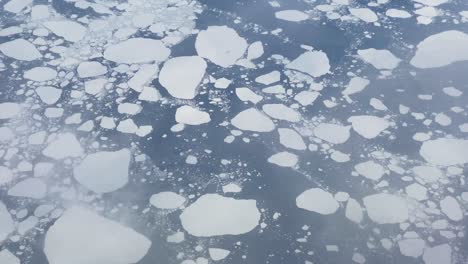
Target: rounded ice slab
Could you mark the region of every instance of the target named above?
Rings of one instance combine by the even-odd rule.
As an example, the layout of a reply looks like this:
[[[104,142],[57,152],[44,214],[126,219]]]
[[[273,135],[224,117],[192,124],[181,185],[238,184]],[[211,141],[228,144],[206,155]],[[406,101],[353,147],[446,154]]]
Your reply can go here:
[[[202,79],[205,74],[207,66],[206,62],[201,57],[195,56],[183,56],[172,58],[165,62],[159,74],[159,81],[161,84],[168,92],[171,96],[182,99],[193,99],[197,93],[197,88]]]
[[[163,61],[167,59],[170,55],[170,51],[160,40],[156,40],[147,38],[132,38],[116,44],[108,46],[104,52],[104,58],[111,61],[118,63],[124,63],[128,64],[137,63],[142,63],[156,61]]]
[[[199,125],[210,122],[211,120],[209,113],[205,112],[193,107],[186,105],[179,107],[176,111],[175,118],[176,122],[188,125]]]
[[[176,209],[180,207],[185,203],[186,199],[182,196],[176,193],[172,192],[161,192],[156,194],[155,194],[150,197],[150,204],[157,208],[162,209]]]
[[[457,139],[443,138],[438,139],[425,141],[422,145],[419,152],[422,157],[428,162],[435,165],[444,166],[460,165],[468,163],[468,140]]]
[[[87,30],[87,28],[80,24],[74,21],[69,21],[63,20],[65,21],[53,21],[45,22],[43,25],[51,31],[56,35],[62,37],[66,40],[72,42],[77,42],[81,40],[86,34]]]
[[[198,199],[184,210],[180,216],[182,225],[185,230],[192,235],[200,237],[206,237],[228,235],[238,235],[250,232],[259,224],[261,215],[257,207],[255,200],[239,200],[222,196],[217,194],[205,194]]]
[[[246,40],[238,35],[238,33],[233,29],[226,26],[211,26],[199,32],[196,39],[195,46],[198,55],[209,60],[215,64],[224,67],[228,67],[232,65],[243,56],[248,46]]]
[[[239,129],[248,131],[261,132],[270,132],[275,129],[275,125],[271,119],[267,116],[258,110],[254,108],[249,108],[239,113],[231,120],[231,124]]]
[[[10,57],[17,60],[28,61],[32,61],[41,58],[42,54],[38,51],[34,45],[28,41],[24,39],[16,39],[11,41],[0,44],[0,50],[5,56]]]
[[[369,48],[371,49],[359,50],[357,52],[361,59],[370,64],[376,68],[380,70],[392,70],[396,68],[399,64],[401,60],[388,50],[383,49],[379,49]]]
[[[456,62],[468,60],[468,34],[454,30],[450,30],[429,36],[418,44],[416,52],[410,63],[417,68],[433,68],[446,66]]]
[[[296,199],[296,203],[297,207],[324,215],[329,215],[335,213],[339,207],[339,203],[334,199],[332,194],[323,190],[319,188],[313,188],[308,190],[307,190],[300,194]]]
[[[127,149],[123,149],[115,152],[99,152],[88,155],[79,165],[74,168],[73,174],[75,179],[82,185],[88,189],[97,193],[106,193],[118,190],[128,183],[128,173],[131,157],[131,152]]]
[[[65,211],[64,213],[48,230],[45,238],[44,249],[45,254],[50,264],[61,264],[65,263],[70,264],[125,264],[136,263],[142,259],[148,251],[151,245],[151,241],[144,236],[138,233],[132,229],[121,224],[103,217],[87,209],[76,206]]]

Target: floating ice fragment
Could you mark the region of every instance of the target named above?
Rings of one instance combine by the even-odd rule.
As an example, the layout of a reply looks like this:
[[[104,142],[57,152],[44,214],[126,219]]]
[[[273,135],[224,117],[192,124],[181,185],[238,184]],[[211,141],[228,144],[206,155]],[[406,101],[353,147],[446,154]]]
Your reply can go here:
[[[393,224],[405,222],[409,217],[409,211],[405,200],[399,196],[383,193],[379,193],[381,194],[376,194],[367,196],[363,198],[364,206],[366,207],[369,218],[373,221],[379,224]]]
[[[195,43],[195,47],[198,55],[209,60],[215,64],[224,67],[228,67],[232,65],[243,56],[247,48],[247,43],[245,39],[239,36],[235,30],[226,26],[210,26],[205,30],[203,30],[198,33]]]
[[[79,41],[86,35],[87,29],[87,28],[82,25],[81,24],[74,21],[67,21],[63,20],[65,21],[48,21],[42,24],[56,35],[62,37],[66,40],[71,42],[75,42]]]
[[[451,247],[447,244],[443,244],[437,246],[425,248],[423,256],[423,260],[425,264],[451,264],[452,262],[452,251]]]
[[[257,94],[250,89],[245,87],[240,87],[242,88],[236,88],[235,92],[239,99],[243,101],[249,101],[255,104],[259,102],[263,99],[263,96]]]
[[[468,163],[468,140],[459,139],[443,138],[439,138],[437,139],[424,141],[421,147],[419,152],[422,157],[428,162],[435,165],[444,166],[459,165],[463,164]]]
[[[358,164],[354,166],[354,169],[361,175],[371,180],[378,181],[385,174],[385,170],[383,166],[372,161],[367,161]]]
[[[353,77],[348,84],[346,89],[342,91],[342,94],[347,95],[355,94],[356,93],[360,92],[366,88],[369,84],[371,82],[367,79],[360,77]]]
[[[57,160],[72,157],[78,157],[83,155],[83,150],[79,142],[73,134],[69,133],[64,133],[56,136],[55,140],[49,143],[49,145],[41,152],[46,156]]]
[[[385,70],[383,69],[391,70],[395,69],[397,67],[401,60],[394,55],[389,51],[384,49],[379,49],[369,48],[371,49],[359,50],[357,51],[358,55],[366,62],[370,64],[376,68],[380,70]]]
[[[298,10],[283,10],[281,11],[275,12],[275,17],[278,19],[284,20],[292,22],[300,22],[308,19],[309,17],[307,14]]]
[[[259,83],[266,85],[269,85],[274,83],[280,81],[280,77],[281,75],[279,71],[273,71],[268,73],[267,73],[260,76],[255,79],[256,82]]]
[[[341,144],[345,142],[349,139],[350,135],[350,131],[349,133],[350,128],[349,126],[345,126],[329,123],[320,123],[313,131],[315,136],[321,139],[334,144]]]
[[[49,229],[46,234],[44,245],[44,252],[50,264],[81,264],[85,263],[90,264],[126,264],[137,263],[146,255],[151,245],[151,241],[144,236],[131,229],[116,222],[103,217],[90,210],[81,207],[75,206],[66,210],[63,214]]]
[[[32,61],[41,58],[42,54],[38,51],[34,45],[28,41],[24,39],[17,39],[0,44],[0,50],[5,56],[10,57],[17,60],[28,61]]]
[[[298,162],[298,156],[292,153],[285,151],[274,154],[267,159],[269,163],[275,164],[281,167],[294,167]]]
[[[5,264],[21,264],[19,259],[14,255],[7,249],[2,249],[4,250],[0,251],[0,263]]]
[[[365,22],[369,23],[373,23],[378,21],[378,17],[376,13],[370,9],[368,8],[349,8],[349,12],[354,16]]]
[[[332,194],[323,190],[319,188],[313,188],[308,190],[307,190],[300,194],[296,199],[296,203],[297,207],[324,215],[329,215],[335,213],[339,207],[339,203],[334,199]]]
[[[301,115],[295,110],[294,110],[283,104],[263,104],[262,109],[266,114],[275,119],[283,120],[291,122],[299,122],[301,119]]]
[[[319,77],[330,72],[330,67],[329,60],[325,52],[319,51],[307,51],[302,54],[290,63],[286,65],[286,68],[299,71],[310,75],[313,77]]]
[[[448,196],[443,199],[440,202],[441,211],[450,219],[453,221],[461,221],[463,218],[463,212],[458,202],[455,198],[451,196]]]
[[[73,173],[74,178],[82,185],[88,189],[97,193],[106,193],[115,191],[125,186],[128,182],[129,172],[128,173],[131,157],[131,152],[125,148],[120,150],[112,152],[108,152],[104,151],[91,154],[85,157],[81,163],[74,168]]]
[[[238,235],[250,232],[259,224],[261,215],[257,207],[255,200],[243,200],[225,197],[217,194],[204,194],[189,206],[181,213],[180,218],[183,228],[192,235],[200,237],[206,237],[226,235]]]
[[[4,10],[13,13],[19,13],[29,6],[32,5],[33,1],[34,0],[10,0],[3,6]]]
[[[386,16],[394,18],[410,18],[412,15],[408,12],[404,10],[396,9],[388,9],[385,14],[386,14]]]
[[[147,84],[148,84],[155,78],[156,78],[159,71],[159,67],[155,64],[148,64],[146,65],[142,65],[139,69],[134,75],[127,83],[129,87],[138,92],[141,92]]]
[[[77,68],[77,72],[79,77],[82,78],[94,77],[106,74],[107,72],[107,67],[96,61],[86,61],[81,63],[80,63]]]
[[[398,244],[401,254],[405,256],[416,258],[420,257],[423,253],[426,244],[425,241],[419,238],[412,238],[408,239],[405,239],[398,241]]]
[[[199,125],[210,122],[211,120],[209,113],[205,112],[193,107],[186,105],[180,107],[176,110],[175,117],[176,122],[189,125]]]
[[[51,68],[47,67],[36,67],[26,71],[25,72],[23,76],[24,78],[38,82],[41,82],[50,80],[54,79],[57,75],[57,71]]]
[[[368,139],[372,139],[378,136],[382,132],[390,126],[389,122],[383,118],[367,115],[362,115],[360,116],[352,116],[348,118],[348,122],[351,122],[353,130],[363,137]]]
[[[306,145],[302,137],[295,130],[288,128],[278,128],[278,131],[280,139],[280,143],[285,147],[297,150],[304,150],[306,149]]]
[[[418,44],[416,52],[410,63],[415,67],[424,69],[429,68],[433,68],[446,66],[456,62],[468,60],[468,34],[455,30],[449,30],[451,31],[446,31],[432,35],[426,38]]]
[[[14,223],[12,218],[7,208],[4,203],[0,200],[0,242],[3,242],[15,229]]]
[[[55,104],[60,98],[62,94],[62,90],[51,86],[40,86],[35,90],[37,94],[43,103],[50,105]]]
[[[121,42],[107,47],[104,52],[104,58],[111,61],[118,63],[125,63],[129,64],[136,63],[142,63],[155,61],[160,62],[166,60],[170,54],[170,50],[164,46],[164,45],[160,40],[156,40],[147,38],[132,38]]]
[[[0,103],[0,120],[4,119],[8,119],[16,117],[18,115],[19,115],[21,109],[19,104],[10,102],[6,102],[4,103]]]
[[[150,204],[158,208],[163,209],[176,209],[180,207],[185,203],[186,199],[182,196],[176,193],[172,192],[161,192],[156,194],[155,194],[150,197]]]
[[[210,257],[213,261],[218,261],[226,258],[230,253],[230,251],[225,249],[217,248],[209,248],[208,250]]]
[[[356,223],[360,223],[362,221],[363,217],[363,210],[360,204],[354,199],[350,198],[347,203],[345,212],[345,216],[350,220]]]
[[[250,108],[245,110],[244,110],[236,115],[231,121],[232,125],[238,128],[238,129],[257,132],[270,132],[275,129],[275,125],[271,119],[267,116],[258,110],[254,108]]]
[[[182,57],[176,57],[169,60],[162,67],[159,77],[159,81],[164,88],[168,91],[168,93],[174,97],[182,99],[193,99],[197,93],[197,88],[205,73],[207,65],[205,61],[201,57],[195,56],[184,56]]]
[[[41,180],[39,179],[34,178],[30,178],[19,182],[12,187],[8,190],[8,195],[13,196],[19,197],[23,197],[35,199],[41,199],[45,197],[47,190],[46,184]]]

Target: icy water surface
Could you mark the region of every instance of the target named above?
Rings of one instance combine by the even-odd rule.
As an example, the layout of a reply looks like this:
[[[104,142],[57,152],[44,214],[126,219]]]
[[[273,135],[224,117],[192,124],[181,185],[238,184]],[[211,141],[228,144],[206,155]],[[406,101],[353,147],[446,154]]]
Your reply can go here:
[[[314,263],[414,263],[435,264],[468,263],[467,219],[468,191],[465,178],[468,159],[468,2],[460,0],[357,1],[353,0],[241,1],[130,0],[114,1],[82,0],[6,0],[0,4],[0,264],[148,264],[269,263],[273,264]]]

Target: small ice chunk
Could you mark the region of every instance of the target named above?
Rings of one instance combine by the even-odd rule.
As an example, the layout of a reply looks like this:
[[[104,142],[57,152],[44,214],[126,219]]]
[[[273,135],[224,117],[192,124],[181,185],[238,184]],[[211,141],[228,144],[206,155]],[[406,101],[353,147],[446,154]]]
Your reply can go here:
[[[196,108],[192,107],[188,105],[185,105],[180,107],[176,110],[175,117],[176,122],[189,125],[199,125],[207,123],[211,121],[211,119],[209,113],[200,110]]]
[[[19,182],[12,187],[8,190],[8,195],[13,196],[19,197],[23,197],[35,199],[41,199],[45,197],[47,190],[46,184],[41,180],[39,179],[34,178],[30,178]]]
[[[126,133],[133,134],[137,132],[138,131],[138,127],[133,120],[133,119],[128,118],[130,119],[121,120],[116,128],[116,130],[122,133]]]
[[[424,69],[431,68],[443,67],[456,62],[468,60],[468,34],[455,30],[449,30],[451,31],[446,31],[429,36],[418,44],[416,52],[410,63],[415,67]]]
[[[81,40],[86,34],[87,32],[87,28],[79,23],[72,21],[62,20],[64,21],[48,21],[42,24],[56,35],[62,37],[66,40],[72,42],[77,42]]]
[[[33,173],[34,177],[45,177],[49,176],[52,171],[53,171],[54,165],[53,163],[45,162],[38,162],[34,167]]]
[[[275,164],[281,167],[294,167],[298,162],[298,156],[292,153],[285,151],[274,154],[267,159],[269,163]]]
[[[423,256],[423,260],[425,264],[451,264],[452,262],[452,250],[449,244],[441,244],[441,245],[425,248]]]
[[[454,87],[444,87],[443,90],[444,93],[450,96],[454,97],[458,97],[462,95],[463,93],[463,92],[459,90]]]
[[[443,199],[440,202],[441,211],[450,219],[453,221],[461,221],[463,218],[463,212],[458,202],[455,198],[451,196],[448,196]]]
[[[302,54],[290,63],[286,65],[286,68],[299,71],[305,73],[314,77],[319,77],[328,73],[329,73],[330,69],[329,58],[328,60],[327,54],[321,51],[307,51]]]
[[[171,235],[167,236],[166,241],[169,243],[180,243],[184,241],[185,240],[185,236],[183,232],[177,232]]]
[[[238,185],[234,183],[230,183],[228,184],[223,186],[222,189],[224,193],[238,193],[242,191],[242,188]]]
[[[34,5],[31,9],[31,19],[34,20],[39,20],[47,18],[51,17],[50,16],[49,6],[44,4],[42,5]]]
[[[6,102],[4,103],[0,103],[0,120],[5,119],[10,119],[15,117],[18,115],[19,115],[21,108],[19,104],[17,103],[10,102]]]
[[[409,197],[413,198],[419,201],[423,201],[428,199],[427,192],[427,188],[417,183],[413,183],[405,187],[405,190]]]
[[[275,125],[271,119],[267,116],[258,110],[254,108],[249,108],[239,113],[231,120],[231,124],[239,129],[244,130],[258,132],[270,132],[275,129]]]
[[[247,52],[247,59],[249,60],[253,60],[258,58],[262,56],[264,52],[264,50],[263,45],[261,41],[256,41],[249,46]]]
[[[50,105],[55,104],[60,98],[62,94],[62,90],[51,86],[41,86],[35,89],[37,94],[43,103]]]
[[[368,8],[349,8],[349,12],[354,16],[365,22],[369,23],[373,23],[378,21],[378,17],[376,13],[370,9]]]
[[[273,71],[266,74],[264,74],[260,76],[255,79],[256,82],[259,83],[266,85],[269,85],[280,81],[280,79],[281,75],[279,71]]]
[[[162,41],[153,39],[145,38],[132,38],[121,42],[107,47],[104,52],[104,58],[111,61],[118,63],[125,63],[129,64],[136,63],[142,63],[155,61],[160,62],[166,60],[170,54],[170,50],[166,47],[164,45]]]
[[[224,89],[228,88],[232,81],[228,79],[223,77],[224,78],[217,79],[214,84],[214,87],[220,89]]]
[[[437,138],[439,139],[429,140],[423,142],[419,152],[422,157],[428,162],[435,165],[445,166],[458,165],[468,163],[468,140],[448,138]]]
[[[285,147],[297,150],[304,150],[306,149],[306,145],[302,137],[295,130],[288,128],[278,128],[278,131],[280,139],[280,143]]]
[[[350,127],[348,126],[344,126],[331,123],[320,123],[313,131],[314,135],[319,138],[333,144],[341,144],[345,142],[349,139],[350,135],[350,131],[349,133]]]
[[[96,61],[87,61],[80,63],[77,68],[77,72],[79,77],[81,78],[85,78],[94,77],[106,74],[107,72],[107,67]]]
[[[81,207],[75,206],[66,210],[63,214],[48,230],[45,237],[44,248],[44,252],[50,264],[81,264],[88,263],[111,264],[129,264],[139,262],[146,254],[151,246],[151,241],[147,238],[132,229],[112,220],[103,217],[88,209]]]
[[[51,68],[47,67],[36,67],[26,71],[25,72],[23,76],[24,78],[38,82],[41,82],[50,80],[55,79],[57,75],[57,71]]]
[[[67,158],[72,157],[78,157],[83,155],[83,150],[79,142],[76,138],[74,134],[70,133],[64,133],[56,136],[56,138],[51,142],[49,144],[42,152],[42,154],[50,158],[58,160]]]
[[[205,194],[200,197],[183,211],[180,216],[181,223],[184,229],[193,236],[202,237],[207,237],[227,235],[238,235],[250,232],[258,226],[261,215],[257,207],[255,200],[243,200],[226,197],[216,194]]]
[[[331,153],[330,158],[337,162],[339,162],[341,163],[350,161],[350,155],[337,150],[336,150]]]
[[[299,122],[301,119],[301,115],[295,110],[294,110],[283,104],[263,104],[262,109],[266,114],[275,119],[283,120],[291,122]]]
[[[142,108],[142,106],[137,104],[131,103],[123,103],[119,105],[118,106],[118,112],[121,114],[131,115],[135,115],[141,112]]]
[[[218,261],[226,258],[230,253],[230,251],[225,249],[217,248],[209,248],[208,251],[209,254],[211,259],[214,261]]]
[[[195,47],[198,55],[209,60],[215,64],[224,67],[228,67],[232,65],[243,56],[247,48],[247,43],[245,39],[239,36],[235,30],[226,26],[210,26],[205,30],[203,30],[198,33],[195,43]]]
[[[0,200],[0,242],[3,242],[15,229],[14,223],[12,218],[7,208],[4,203]]]
[[[323,190],[319,188],[313,188],[308,190],[307,190],[300,194],[296,199],[296,203],[297,207],[324,215],[329,215],[335,213],[339,207],[339,203],[334,199],[332,194]]]
[[[409,217],[409,211],[405,200],[399,196],[383,193],[378,194],[370,195],[363,198],[364,205],[367,211],[369,218],[376,223],[381,224],[391,224],[402,223],[406,221]]]
[[[129,87],[138,92],[141,92],[147,84],[149,84],[157,75],[159,71],[159,67],[155,64],[145,64],[147,65],[142,65],[139,69],[127,83]]]
[[[450,0],[413,0],[413,1],[423,4],[427,6],[438,6],[445,3],[449,1]]]
[[[375,161],[367,161],[358,164],[354,166],[354,168],[358,174],[359,174],[371,180],[378,181],[385,174],[385,170],[384,167],[379,164],[374,162]]]
[[[429,166],[417,166],[412,169],[416,176],[417,176],[422,180],[427,183],[430,183],[437,182],[443,175],[441,170],[435,167]]]
[[[367,79],[360,77],[353,77],[348,84],[346,89],[342,91],[342,94],[347,95],[355,94],[356,93],[360,92],[366,88],[369,84],[371,82]]]
[[[275,16],[278,20],[279,19],[292,22],[300,22],[308,19],[309,17],[307,14],[301,11],[297,10],[284,10],[276,12],[275,11]]]
[[[443,113],[439,113],[435,115],[434,121],[437,123],[442,126],[449,126],[452,122],[451,118],[445,114]]]
[[[38,51],[34,45],[28,41],[24,39],[16,39],[0,44],[0,50],[5,56],[10,57],[17,60],[28,61],[32,61],[41,58],[42,54]]]
[[[120,150],[112,152],[103,151],[91,154],[85,157],[81,163],[74,168],[73,173],[74,178],[82,185],[88,189],[97,193],[106,193],[115,191],[123,187],[128,183],[129,173],[129,169],[131,158],[131,152],[125,148]]]
[[[84,83],[85,92],[92,95],[97,95],[101,94],[104,89],[106,84],[108,83],[107,79],[102,78],[98,78],[100,79],[89,80]]]
[[[378,136],[382,132],[390,126],[389,122],[383,118],[375,116],[365,115],[359,116],[352,116],[348,118],[348,122],[351,122],[353,130],[363,137],[368,139],[372,139]]]
[[[145,86],[139,95],[138,99],[142,101],[155,102],[159,101],[161,97],[161,96],[158,90],[152,87]]]
[[[15,135],[13,131],[8,127],[0,127],[0,143],[4,143],[10,141],[15,138]]]
[[[161,192],[156,194],[155,194],[150,197],[150,204],[160,209],[175,209],[179,208],[185,204],[186,200],[183,196],[173,192]]]
[[[357,52],[361,59],[370,64],[376,68],[380,70],[392,70],[396,68],[400,62],[401,60],[394,55],[388,50],[383,49],[379,49],[369,48],[371,49],[359,50]]]
[[[204,77],[207,65],[205,61],[201,57],[195,56],[184,56],[182,57],[176,57],[169,60],[162,67],[159,77],[159,81],[161,84],[168,92],[171,96],[182,99],[193,99],[196,95],[198,86],[203,77]]]

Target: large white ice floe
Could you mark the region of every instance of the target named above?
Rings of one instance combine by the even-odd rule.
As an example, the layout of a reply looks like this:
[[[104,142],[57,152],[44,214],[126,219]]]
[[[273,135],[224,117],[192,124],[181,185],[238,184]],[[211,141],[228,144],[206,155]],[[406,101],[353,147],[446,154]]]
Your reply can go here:
[[[293,109],[283,104],[265,104],[262,106],[262,110],[269,116],[275,119],[288,121],[291,122],[298,122],[302,119],[300,113]]]
[[[62,159],[73,157],[78,157],[83,155],[83,149],[73,133],[68,133],[58,134],[54,140],[50,142],[48,146],[42,151],[43,155],[57,160]]]
[[[286,68],[302,72],[312,76],[313,77],[319,77],[326,74],[330,72],[330,65],[329,60],[326,53],[322,51],[306,51],[291,62],[286,65]]]
[[[111,61],[118,63],[129,63],[127,64],[138,63],[152,62],[155,61],[160,62],[165,60],[169,57],[170,53],[170,49],[164,46],[163,41],[146,38],[132,38],[116,44],[111,45],[106,48],[104,52],[104,58]]]
[[[106,193],[115,191],[125,186],[128,182],[130,161],[131,161],[131,152],[125,148],[117,151],[111,152],[103,151],[87,155],[80,164],[74,168],[73,173],[74,178],[82,185],[86,188],[97,193]]]
[[[50,80],[54,79],[57,75],[57,71],[49,67],[35,67],[24,72],[24,73],[23,77],[30,80],[38,82],[41,82]]]
[[[268,158],[268,162],[275,164],[281,167],[293,167],[297,164],[299,159],[297,155],[286,151],[282,151],[273,155]]]
[[[335,213],[339,207],[339,203],[334,199],[332,194],[319,188],[314,188],[307,190],[300,194],[296,199],[296,203],[297,207],[324,215],[329,215]]]
[[[250,232],[259,224],[261,215],[257,207],[255,200],[236,199],[222,196],[217,194],[205,194],[200,197],[181,213],[180,218],[183,228],[192,235],[200,237],[206,237],[228,235],[238,235]]]
[[[357,52],[361,59],[370,64],[376,68],[380,70],[391,70],[396,68],[399,64],[401,60],[398,58],[388,50],[383,49],[379,49],[369,48],[371,49],[358,50]]]
[[[418,68],[433,68],[446,66],[456,62],[468,60],[468,34],[455,30],[451,30],[435,34],[428,37],[421,41],[417,46],[416,53],[409,63]]]
[[[247,43],[245,39],[239,36],[235,30],[226,26],[211,26],[199,32],[196,39],[195,46],[198,55],[209,60],[215,64],[224,67],[228,67],[232,65],[243,56],[247,48]]]
[[[349,8],[349,12],[354,16],[365,22],[370,23],[376,22],[378,21],[378,17],[376,13],[370,9],[368,8]]]
[[[81,24],[74,21],[69,21],[65,20],[61,21],[49,21],[42,24],[56,35],[62,37],[66,40],[71,42],[75,42],[79,41],[86,35],[87,29],[87,28],[82,25]]]
[[[32,61],[38,59],[42,57],[42,55],[36,48],[32,43],[24,39],[16,39],[0,44],[0,50],[5,56],[10,57],[17,60],[28,61]]]
[[[159,74],[159,81],[161,84],[168,92],[171,96],[182,99],[193,99],[196,95],[198,86],[205,74],[207,64],[201,57],[195,56],[184,56],[172,58],[165,62]]]
[[[231,120],[231,124],[239,129],[244,130],[258,132],[270,132],[275,129],[275,125],[269,117],[258,110],[254,108],[249,108],[239,113]]]
[[[391,194],[381,193],[367,196],[363,198],[363,202],[368,214],[369,218],[376,223],[381,224],[393,224],[405,222],[409,217],[409,210],[406,201],[401,197]]]
[[[428,162],[435,165],[444,166],[460,165],[468,163],[468,140],[449,138],[439,138],[437,139],[424,141],[421,147],[419,152],[422,157]]]
[[[184,105],[179,107],[176,111],[175,118],[176,122],[189,125],[199,125],[210,122],[211,119],[209,113],[200,110],[191,106],[187,105]]]
[[[280,143],[285,147],[297,150],[304,150],[306,149],[306,145],[303,139],[300,134],[293,129],[287,128],[278,128],[279,137],[280,139]]]
[[[129,264],[139,262],[146,254],[151,246],[151,241],[147,238],[132,229],[112,220],[103,217],[88,209],[77,206],[73,206],[65,211],[61,217],[50,227],[46,234],[44,245],[44,252],[50,264],[81,264],[85,263],[90,264]]]

